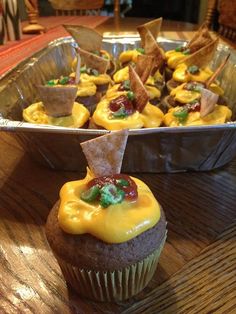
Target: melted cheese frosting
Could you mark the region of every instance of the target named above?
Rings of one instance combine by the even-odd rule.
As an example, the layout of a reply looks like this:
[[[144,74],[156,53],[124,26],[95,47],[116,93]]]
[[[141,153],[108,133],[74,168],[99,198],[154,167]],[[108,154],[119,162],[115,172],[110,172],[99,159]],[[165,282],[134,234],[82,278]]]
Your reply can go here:
[[[204,68],[200,68],[198,73],[194,74],[189,73],[187,70],[187,65],[183,63],[182,63],[178,65],[173,73],[172,77],[175,81],[180,82],[196,81],[199,82],[205,82],[211,77],[213,73],[208,67]]]
[[[141,113],[137,111],[130,115],[122,119],[112,117],[111,112],[109,108],[109,104],[111,100],[117,97],[117,94],[113,94],[109,99],[105,98],[99,102],[95,111],[92,118],[94,122],[98,125],[103,127],[108,130],[119,130],[128,128],[132,129],[141,128],[146,127],[144,128],[149,128],[158,127],[161,125],[164,115],[162,111],[157,107],[149,103],[145,107]]]
[[[178,106],[174,108],[169,109],[168,113],[164,116],[164,123],[165,125],[170,127],[185,126],[194,126],[207,125],[222,124],[230,120],[231,116],[232,116],[232,112],[227,106],[215,105],[215,107],[214,111],[210,113],[206,116],[202,118],[199,111],[193,112],[189,112],[189,113],[185,122],[181,123],[180,123],[178,118],[173,115],[174,112],[179,110],[182,108]]]
[[[75,102],[73,106],[72,113],[72,115],[60,117],[53,117],[46,114],[42,101],[31,105],[25,109],[23,111],[23,116],[24,120],[31,123],[40,124],[46,124],[65,127],[75,127],[77,128],[83,126],[89,118],[90,115],[88,110],[81,104]]]
[[[111,205],[107,208],[104,209],[99,203],[87,203],[81,200],[80,197],[81,192],[86,189],[86,185],[93,177],[90,171],[87,171],[86,177],[82,180],[74,181],[66,183],[60,190],[60,204],[58,218],[60,227],[66,232],[72,234],[83,234],[88,233],[107,243],[120,243],[125,242],[135,237],[153,227],[160,220],[160,206],[148,186],[140,180],[132,177],[138,188],[138,199],[133,202],[124,201],[119,204]]]
[[[134,62],[136,63],[138,55],[142,55],[141,54],[138,50],[134,49],[136,50],[129,50],[121,52],[121,54],[119,56],[119,60],[122,64],[125,63],[130,62]]]

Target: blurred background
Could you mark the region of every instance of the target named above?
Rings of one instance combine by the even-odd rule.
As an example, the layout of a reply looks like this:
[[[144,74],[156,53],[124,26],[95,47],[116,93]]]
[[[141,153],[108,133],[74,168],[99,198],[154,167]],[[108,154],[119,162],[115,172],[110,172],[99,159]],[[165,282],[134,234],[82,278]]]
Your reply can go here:
[[[201,23],[203,20],[206,13],[208,1],[206,0],[120,0],[121,16],[124,17],[144,17],[153,18],[161,16],[165,19],[182,21],[194,23]],[[55,11],[48,0],[40,0],[38,1],[40,16],[48,16],[55,15]],[[101,11],[101,15],[113,15],[114,4],[112,0],[105,0]],[[20,14],[22,19],[26,19],[27,17],[24,4],[24,0],[18,0],[20,7]]]

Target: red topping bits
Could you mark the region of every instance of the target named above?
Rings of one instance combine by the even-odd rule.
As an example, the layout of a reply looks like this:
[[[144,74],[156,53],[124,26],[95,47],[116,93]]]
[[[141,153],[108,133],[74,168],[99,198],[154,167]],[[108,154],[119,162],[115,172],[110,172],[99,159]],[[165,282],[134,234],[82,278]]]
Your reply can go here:
[[[128,97],[124,95],[123,95],[111,100],[109,104],[109,108],[112,112],[112,115],[117,118],[123,118],[134,113],[135,110],[132,101],[128,99]]]

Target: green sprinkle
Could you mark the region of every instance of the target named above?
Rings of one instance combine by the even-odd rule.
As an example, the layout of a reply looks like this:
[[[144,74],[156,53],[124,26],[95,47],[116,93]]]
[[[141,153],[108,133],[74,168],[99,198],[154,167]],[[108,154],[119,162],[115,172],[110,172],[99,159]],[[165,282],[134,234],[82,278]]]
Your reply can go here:
[[[52,86],[56,85],[54,81],[55,80],[50,80],[46,82],[46,85],[51,86]]]
[[[129,182],[127,180],[123,179],[117,179],[116,182],[116,184],[122,187],[125,186],[129,186]]]
[[[130,80],[127,80],[123,81],[123,86],[125,90],[130,90]]]
[[[87,69],[86,65],[82,66],[80,69],[80,73],[86,73]]]
[[[188,68],[188,72],[192,74],[195,74],[199,72],[199,67],[195,65],[190,66]]]
[[[136,48],[137,51],[142,54],[145,54],[145,52],[144,48]]]
[[[190,49],[187,49],[183,51],[184,56],[185,55],[189,55],[190,53]]]
[[[128,91],[127,94],[128,99],[132,101],[133,99],[134,101],[135,96],[133,92],[132,91]]]
[[[91,202],[95,200],[100,193],[100,190],[98,186],[95,185],[93,186],[89,189],[85,191],[82,192],[80,196],[81,199],[86,202]]]
[[[99,72],[95,69],[92,69],[91,72],[94,76],[99,76]]]
[[[69,81],[69,77],[63,77],[59,79],[58,83],[62,85],[66,85]]]
[[[188,110],[184,108],[183,108],[179,109],[180,110],[174,112],[173,114],[179,121],[181,123],[185,122],[188,116]]]
[[[100,191],[101,195],[100,201],[100,205],[104,208],[108,207],[109,205],[121,203],[123,200],[125,196],[125,192],[123,190],[117,189],[118,188],[114,185],[112,184],[108,184],[104,186],[103,186]]]
[[[126,117],[127,115],[127,114],[124,107],[121,107],[120,109],[114,112],[113,113],[113,117],[116,118],[120,118],[122,119]]]
[[[92,52],[94,54],[100,56],[100,55],[99,51],[96,50]]]
[[[183,48],[183,46],[179,46],[175,48],[176,53],[177,52],[181,52]]]

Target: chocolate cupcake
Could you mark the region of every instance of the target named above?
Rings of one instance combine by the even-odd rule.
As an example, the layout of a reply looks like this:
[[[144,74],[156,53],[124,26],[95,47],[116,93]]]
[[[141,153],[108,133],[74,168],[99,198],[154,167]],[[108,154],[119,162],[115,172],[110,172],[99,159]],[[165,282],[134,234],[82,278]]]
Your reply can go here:
[[[97,301],[115,301],[127,299],[140,292],[150,281],[156,269],[157,263],[166,238],[166,222],[164,212],[147,185],[140,180],[127,175],[119,174],[128,134],[127,129],[105,135],[81,144],[90,168],[87,173],[85,179],[66,183],[60,191],[60,199],[53,208],[48,217],[46,225],[46,236],[66,280],[80,295]],[[99,159],[94,159],[95,154]]]

